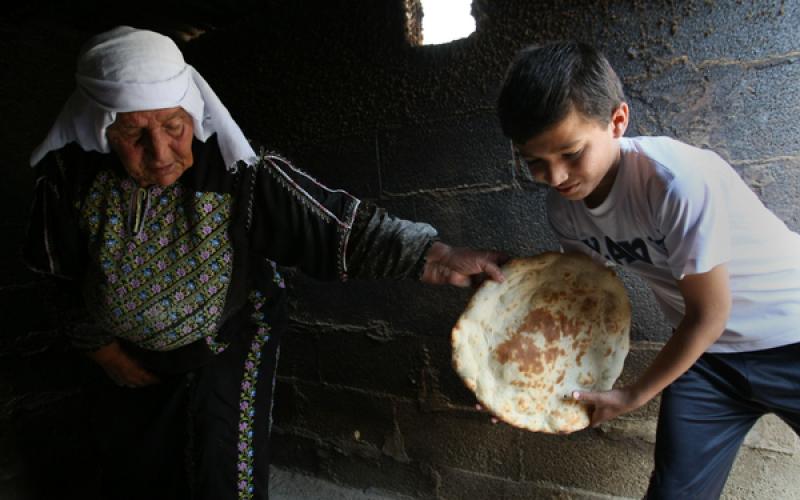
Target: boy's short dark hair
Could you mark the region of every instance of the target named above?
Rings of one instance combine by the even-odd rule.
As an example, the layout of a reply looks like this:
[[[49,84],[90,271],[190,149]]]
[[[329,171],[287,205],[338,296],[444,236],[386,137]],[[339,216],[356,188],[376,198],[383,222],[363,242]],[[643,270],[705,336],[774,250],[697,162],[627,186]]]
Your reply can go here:
[[[522,144],[564,119],[573,108],[586,117],[597,120],[604,125],[609,123],[613,110],[625,100],[620,79],[600,51],[584,43],[569,41],[528,47],[519,52],[509,67],[498,100],[498,112],[503,133],[516,143]]]

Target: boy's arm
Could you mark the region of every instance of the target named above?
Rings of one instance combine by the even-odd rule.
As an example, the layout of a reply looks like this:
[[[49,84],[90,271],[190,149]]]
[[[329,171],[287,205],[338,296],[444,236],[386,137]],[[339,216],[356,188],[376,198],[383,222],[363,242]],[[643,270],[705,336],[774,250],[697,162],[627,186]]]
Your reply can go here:
[[[685,314],[674,333],[658,354],[652,363],[636,382],[627,387],[603,392],[574,392],[573,397],[592,406],[591,426],[595,427],[606,421],[644,405],[690,368],[697,360],[723,333],[730,310],[731,302],[727,268],[723,263],[705,273],[686,276],[677,283],[685,303]]]

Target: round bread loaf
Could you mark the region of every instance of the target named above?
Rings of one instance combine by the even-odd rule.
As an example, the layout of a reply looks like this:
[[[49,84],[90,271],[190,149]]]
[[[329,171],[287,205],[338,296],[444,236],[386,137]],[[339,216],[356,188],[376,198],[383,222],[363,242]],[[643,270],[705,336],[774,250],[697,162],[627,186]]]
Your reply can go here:
[[[550,252],[527,258],[514,259],[503,267],[505,282],[485,281],[474,295],[452,331],[453,367],[484,406],[502,420],[520,428],[549,433],[570,433],[587,427],[590,421],[587,407],[569,397],[573,390],[596,391],[609,390],[621,372],[629,347],[631,308],[625,288],[615,273],[582,254],[564,254]]]

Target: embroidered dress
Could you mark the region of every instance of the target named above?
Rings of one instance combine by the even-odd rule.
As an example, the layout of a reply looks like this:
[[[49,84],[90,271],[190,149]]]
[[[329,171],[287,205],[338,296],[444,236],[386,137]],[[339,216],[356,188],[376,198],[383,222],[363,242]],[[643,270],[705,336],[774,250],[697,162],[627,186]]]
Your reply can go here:
[[[51,153],[40,164],[25,258],[35,271],[60,278],[63,286],[82,299],[83,312],[63,326],[78,350],[95,350],[115,340],[163,382],[138,390],[110,388],[97,414],[100,449],[110,466],[104,477],[105,489],[117,498],[267,499],[268,463],[272,399],[280,337],[287,324],[285,285],[278,266],[292,266],[318,279],[418,277],[424,264],[423,256],[436,234],[431,226],[397,219],[341,190],[331,190],[277,156],[262,153],[256,166],[227,171],[213,136],[206,142],[193,142],[194,165],[169,187],[140,187],[129,178],[114,155],[84,151],[72,144]],[[127,480],[135,469],[137,481]]]

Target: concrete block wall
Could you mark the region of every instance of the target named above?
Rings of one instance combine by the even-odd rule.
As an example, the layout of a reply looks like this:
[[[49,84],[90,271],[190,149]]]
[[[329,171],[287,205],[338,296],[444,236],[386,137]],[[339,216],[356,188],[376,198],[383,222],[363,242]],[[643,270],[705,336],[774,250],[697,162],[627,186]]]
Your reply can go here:
[[[571,37],[594,43],[606,52],[623,79],[634,117],[628,134],[665,134],[720,152],[788,226],[799,231],[800,103],[800,5],[794,1],[629,1],[620,2],[475,0],[477,33],[448,45],[412,48],[405,40],[402,2],[338,1],[311,8],[301,2],[255,2],[183,47],[187,59],[205,76],[252,139],[285,155],[324,182],[380,204],[396,215],[433,224],[450,244],[502,249],[517,256],[556,248],[544,221],[541,189],[523,189],[512,175],[508,148],[493,113],[497,87],[514,52],[527,44]],[[469,298],[469,291],[431,287],[409,282],[319,283],[287,269],[292,292],[292,324],[282,348],[275,419],[274,462],[350,486],[375,488],[421,499],[638,498],[643,493],[651,465],[657,401],[598,430],[587,430],[566,437],[534,434],[491,422],[450,367],[449,331]],[[80,455],[80,438],[95,368],[73,354],[53,332],[58,313],[47,305],[47,287],[23,270],[17,259],[32,179],[25,162],[72,88],[71,68],[80,43],[100,26],[51,6],[47,9],[20,8],[18,14],[3,20],[0,47],[12,70],[0,102],[6,116],[15,116],[0,136],[10,164],[2,188],[2,227],[10,238],[0,251],[0,292],[4,333],[0,338],[0,498],[24,492],[42,470],[67,480],[72,472],[92,469],[92,458]],[[754,429],[741,451],[725,493],[725,499],[800,499],[800,450],[796,436],[776,418],[766,417]],[[648,364],[670,333],[643,282],[622,274],[634,305],[633,346],[620,383],[631,380]],[[136,24],[124,13],[103,19]],[[170,21],[187,21],[177,8]],[[146,26],[147,11],[135,19]]]

